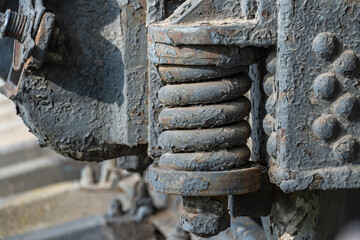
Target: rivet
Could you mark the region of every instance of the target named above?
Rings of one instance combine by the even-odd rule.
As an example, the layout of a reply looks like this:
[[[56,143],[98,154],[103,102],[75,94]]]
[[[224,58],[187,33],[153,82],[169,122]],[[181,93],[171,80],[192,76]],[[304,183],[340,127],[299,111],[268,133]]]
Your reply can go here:
[[[273,93],[274,89],[274,75],[268,74],[267,74],[264,79],[263,85],[263,89],[266,95],[269,96]]]
[[[278,157],[277,156],[277,137],[276,132],[273,132],[270,136],[267,142],[267,151],[270,156],[274,158]]]
[[[316,78],[314,82],[314,89],[315,95],[324,99],[331,99],[336,93],[338,89],[338,85],[337,80],[334,74],[330,73],[323,73]]]
[[[269,98],[267,100],[265,106],[265,110],[266,108],[267,113],[274,117],[276,116],[276,109],[277,97],[275,93],[274,93],[272,94],[271,94]]]
[[[334,156],[339,159],[345,161],[352,161],[356,159],[358,157],[359,153],[359,144],[358,140],[354,137],[350,135],[347,135],[342,138],[334,144],[333,151]]]
[[[352,118],[356,117],[356,115],[360,113],[360,107],[358,99],[354,96],[350,94],[347,93],[336,101],[334,105],[334,113],[338,115],[344,116],[348,118]]]
[[[336,118],[330,115],[323,115],[316,119],[313,124],[313,132],[314,134],[318,139],[329,140],[337,136],[340,130],[339,122],[338,122]]]
[[[334,35],[330,33],[325,32],[317,35],[313,41],[312,47],[317,56],[324,59],[329,59],[333,56],[335,49],[336,45],[335,43],[335,39]]]
[[[275,120],[271,115],[267,114],[263,120],[263,126],[264,132],[267,133],[265,134],[269,136],[274,132],[275,126]]]
[[[276,52],[272,52],[268,57],[266,60],[266,68],[268,72],[274,75],[275,75],[276,71],[276,64],[277,60],[276,56]]]
[[[336,60],[334,64],[335,72],[341,76],[349,78],[358,76],[360,68],[360,61],[353,51],[347,50]]]

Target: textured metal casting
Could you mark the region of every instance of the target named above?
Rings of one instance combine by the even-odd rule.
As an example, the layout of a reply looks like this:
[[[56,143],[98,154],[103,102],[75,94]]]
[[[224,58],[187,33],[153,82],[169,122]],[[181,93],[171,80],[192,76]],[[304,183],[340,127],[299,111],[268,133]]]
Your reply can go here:
[[[7,83],[1,91],[14,101],[20,115],[32,133],[37,136],[41,145],[50,147],[63,155],[79,160],[96,161],[131,155],[145,155],[147,139],[147,121],[146,64],[147,60],[145,20],[146,1],[137,1],[125,4],[121,1],[114,0],[103,2],[93,0],[85,3],[81,0],[51,1],[33,0],[21,0],[19,11],[30,18],[33,30],[27,37],[23,44],[15,43],[14,63]],[[31,49],[31,54],[23,55],[24,49]],[[33,47],[27,47],[32,41]]]
[[[360,134],[359,126],[360,116],[360,97],[359,84],[360,62],[360,43],[356,40],[360,37],[357,24],[360,7],[356,1],[319,1],[309,2],[280,0],[279,5],[278,39],[275,84],[276,91],[271,91],[271,74],[265,82],[264,89],[270,94],[267,104],[268,115],[264,121],[264,128],[270,135],[267,149],[272,158],[270,162],[270,174],[272,182],[276,183],[283,191],[288,192],[307,189],[324,189],[359,188]],[[269,73],[273,73],[270,66]]]

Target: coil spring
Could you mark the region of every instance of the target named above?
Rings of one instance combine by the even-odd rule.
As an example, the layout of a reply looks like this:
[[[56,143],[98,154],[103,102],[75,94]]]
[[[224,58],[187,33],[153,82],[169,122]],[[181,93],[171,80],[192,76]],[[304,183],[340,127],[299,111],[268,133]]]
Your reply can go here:
[[[251,88],[251,80],[245,75],[238,72],[242,70],[239,66],[227,69],[208,66],[160,65],[158,69],[159,75],[166,85],[158,91],[158,99],[166,107],[159,113],[159,122],[164,130],[159,137],[158,142],[160,146],[166,152],[159,158],[158,165],[163,169],[168,169],[184,171],[225,171],[238,169],[247,164],[250,157],[250,151],[246,143],[251,133],[250,125],[244,118],[249,115],[252,103],[243,95]],[[229,227],[230,219],[227,208],[227,197],[197,197],[183,196],[184,213],[181,218],[181,226],[187,231],[199,236],[213,236]]]
[[[250,88],[251,84],[251,80],[243,74],[237,74],[230,77],[223,77],[194,83],[194,78],[181,80],[167,77],[162,78],[168,85],[161,88],[158,94],[160,102],[167,107],[160,112],[159,121],[165,130],[159,137],[159,145],[168,152],[160,157],[159,165],[165,168],[188,171],[215,171],[230,170],[238,168],[246,164],[250,156],[250,151],[246,144],[251,132],[249,123],[243,119],[248,116],[250,112],[251,104],[247,98],[243,96]],[[179,71],[179,69],[171,69],[168,67],[159,67],[159,71],[162,76],[172,76],[171,71]],[[197,71],[192,68],[191,71]]]

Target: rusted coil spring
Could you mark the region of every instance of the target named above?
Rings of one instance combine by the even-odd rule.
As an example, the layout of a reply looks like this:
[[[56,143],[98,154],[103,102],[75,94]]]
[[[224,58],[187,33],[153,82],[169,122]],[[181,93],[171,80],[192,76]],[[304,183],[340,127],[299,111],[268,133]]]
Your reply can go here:
[[[159,115],[159,122],[164,129],[158,140],[159,146],[167,152],[160,157],[158,164],[161,170],[178,170],[167,172],[177,178],[176,172],[181,171],[197,172],[199,176],[201,172],[218,171],[228,171],[238,169],[247,164],[250,156],[250,151],[246,144],[251,132],[249,123],[243,119],[250,113],[251,103],[244,95],[250,88],[252,82],[246,75],[238,73],[243,69],[239,66],[228,68],[219,68],[208,66],[160,65],[158,69],[160,75],[165,84],[158,93],[158,99],[165,107]],[[182,190],[184,210],[181,221],[182,228],[199,236],[212,236],[229,227],[229,217],[227,207],[227,197],[222,196],[208,197],[191,197],[203,194],[186,189]],[[206,195],[211,196],[210,189],[204,188],[204,192],[209,191]],[[218,179],[210,179],[209,181],[222,180]],[[165,191],[171,193],[170,188]],[[198,177],[204,180],[206,177]]]

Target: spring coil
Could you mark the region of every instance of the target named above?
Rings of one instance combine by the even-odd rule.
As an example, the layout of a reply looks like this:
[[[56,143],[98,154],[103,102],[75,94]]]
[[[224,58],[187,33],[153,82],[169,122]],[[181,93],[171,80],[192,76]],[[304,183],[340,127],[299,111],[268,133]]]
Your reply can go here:
[[[160,146],[167,152],[160,157],[159,164],[162,168],[167,168],[176,170],[193,171],[220,171],[236,169],[244,165],[248,162],[250,155],[250,151],[246,144],[251,132],[250,125],[244,118],[250,114],[251,102],[243,95],[250,89],[251,81],[245,74],[236,74],[229,77],[224,77],[194,82],[193,78],[186,80],[184,79],[180,82],[176,79],[165,77],[162,78],[166,85],[159,90],[158,97],[161,103],[167,107],[160,112],[159,118],[159,122],[165,130],[160,136],[158,140]],[[159,71],[161,76],[174,76],[170,74],[171,70],[178,71],[180,69],[171,69],[159,66]],[[194,67],[188,70],[195,71]],[[167,74],[163,73],[167,70]]]
[[[18,40],[21,43],[23,43],[25,39],[24,38],[25,33],[28,21],[28,17],[25,15],[21,14],[8,10],[8,21],[7,26],[4,33],[4,36]]]
[[[250,151],[246,143],[251,133],[250,124],[244,119],[249,115],[251,108],[251,103],[244,95],[251,88],[251,80],[242,72],[256,60],[256,52],[251,48],[239,48],[235,47],[206,45],[196,46],[172,46],[160,43],[150,44],[153,51],[149,58],[155,65],[157,69],[157,78],[160,77],[163,85],[157,92],[157,98],[162,107],[158,116],[158,123],[162,127],[157,139],[157,143],[161,150],[160,158],[156,161],[150,169],[150,186],[154,190],[171,194],[181,194],[183,199],[183,211],[180,222],[183,229],[198,236],[207,237],[215,235],[231,226],[228,208],[228,195],[235,194],[242,194],[255,191],[260,187],[260,170],[249,165]]]
[[[218,72],[218,78],[208,79],[209,75],[214,77],[214,72],[207,69],[208,75],[200,74],[205,80],[193,78],[183,79],[184,74],[178,74],[179,78],[174,79],[175,73],[186,71],[204,72],[204,67],[192,67],[188,69],[183,66],[175,67],[159,66],[159,72],[166,84],[158,93],[159,100],[166,108],[159,113],[159,122],[164,129],[158,139],[159,145],[167,152],[160,157],[158,164],[162,168],[183,171],[226,171],[240,168],[246,164],[250,157],[250,151],[246,144],[246,140],[250,137],[251,131],[249,123],[243,119],[250,114],[251,102],[243,95],[250,89],[251,80],[243,74],[237,74],[225,77],[226,72],[222,73]],[[228,228],[230,224],[230,219],[227,208],[227,197],[183,197],[184,212],[181,217],[180,223],[184,230],[199,236],[212,236]]]

